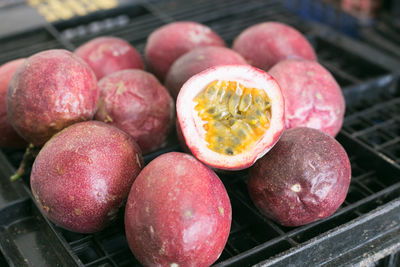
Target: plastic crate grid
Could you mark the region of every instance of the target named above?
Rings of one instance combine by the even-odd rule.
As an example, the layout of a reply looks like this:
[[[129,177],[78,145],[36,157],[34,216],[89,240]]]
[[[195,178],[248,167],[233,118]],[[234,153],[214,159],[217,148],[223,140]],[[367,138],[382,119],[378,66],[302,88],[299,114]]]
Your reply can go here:
[[[369,101],[365,100],[354,110],[350,109],[348,118],[344,121],[343,130],[348,133],[354,138],[362,142],[376,151],[381,153],[390,160],[397,166],[400,166],[400,118],[396,115],[400,113],[400,83],[397,79],[397,82],[394,82],[395,90],[391,92],[386,88],[377,88],[373,87],[372,89],[384,91],[386,89],[386,93]],[[394,86],[389,84],[386,87]]]

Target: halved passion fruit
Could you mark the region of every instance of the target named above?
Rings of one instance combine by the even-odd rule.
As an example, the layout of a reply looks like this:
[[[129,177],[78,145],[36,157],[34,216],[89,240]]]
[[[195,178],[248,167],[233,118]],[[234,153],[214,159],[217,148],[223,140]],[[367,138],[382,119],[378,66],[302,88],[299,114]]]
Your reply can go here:
[[[193,154],[202,162],[214,168],[229,170],[239,170],[249,167],[258,159],[267,153],[279,139],[284,129],[284,100],[279,86],[269,74],[259,69],[245,65],[224,65],[210,68],[190,78],[183,86],[178,96],[177,103],[177,116],[186,144]]]

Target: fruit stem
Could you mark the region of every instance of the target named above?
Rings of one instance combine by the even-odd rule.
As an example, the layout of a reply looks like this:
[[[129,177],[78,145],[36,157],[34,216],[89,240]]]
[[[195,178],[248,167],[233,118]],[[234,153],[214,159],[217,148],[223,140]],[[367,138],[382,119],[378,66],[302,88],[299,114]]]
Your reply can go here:
[[[29,144],[24,154],[21,162],[18,169],[16,171],[10,178],[11,182],[13,182],[17,180],[22,177],[25,173],[27,168],[28,163],[35,158],[38,153],[38,150],[36,150],[34,145],[32,143],[30,144]]]

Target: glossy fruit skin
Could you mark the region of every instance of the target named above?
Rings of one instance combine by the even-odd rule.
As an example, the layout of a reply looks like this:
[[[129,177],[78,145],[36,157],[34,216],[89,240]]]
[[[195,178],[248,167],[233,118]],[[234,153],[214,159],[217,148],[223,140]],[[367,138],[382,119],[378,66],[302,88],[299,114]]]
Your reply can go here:
[[[242,170],[252,166],[254,162],[264,155],[274,146],[281,136],[284,129],[285,111],[285,102],[280,88],[272,76],[266,72],[248,65],[222,65],[209,68],[191,77],[183,86],[178,96],[176,105],[178,122],[184,139],[184,142],[194,156],[205,164],[213,168],[218,169],[231,171]],[[251,88],[256,88],[264,90],[271,100],[271,119],[269,127],[252,148],[240,154],[230,156],[218,153],[208,148],[204,138],[205,133],[202,120],[195,109],[196,104],[193,100],[207,85],[216,80],[236,81]]]
[[[145,58],[150,71],[156,75],[163,83],[170,67],[174,61],[184,54],[197,47],[212,46],[226,46],[225,43],[219,35],[206,26],[196,22],[186,21],[179,21],[165,25],[152,32],[148,38],[145,49]]]
[[[327,217],[334,213],[343,202],[347,194],[351,177],[351,166],[347,155],[344,149],[335,139],[321,131],[310,128],[300,127],[286,130],[279,141],[270,152],[258,161],[249,169],[248,190],[251,198],[256,207],[267,217],[272,219],[285,226],[295,226],[304,225]]]
[[[103,78],[99,83],[100,94],[99,107],[95,117],[96,120],[105,121],[110,124],[119,128],[131,135],[138,144],[144,154],[154,151],[164,146],[167,140],[168,135],[173,125],[175,113],[174,102],[168,92],[153,75],[141,70],[123,70],[109,75]]]
[[[39,153],[33,165],[31,175],[31,187],[33,196],[44,213],[54,223],[68,230],[81,233],[93,233],[101,230],[109,224],[115,217],[119,208],[125,203],[132,184],[143,166],[143,162],[140,149],[131,137],[119,129],[101,122],[90,121],[75,124],[63,130],[50,139]]]
[[[99,94],[96,77],[91,69],[83,60],[66,50],[57,49],[40,52],[26,59],[14,75],[10,83],[7,96],[7,111],[9,119],[16,131],[27,141],[37,146],[41,146],[56,133],[66,127],[74,123],[92,119],[97,108],[97,103]]]
[[[330,72],[317,62],[302,60],[285,60],[280,62],[268,71],[276,80],[280,86],[286,102],[285,120],[286,128],[301,127],[308,127],[318,129],[334,137],[338,134],[342,126],[345,112],[345,100],[342,91],[340,87]]]
[[[132,45],[123,39],[109,36],[105,36],[101,37],[95,38],[78,47],[73,53],[83,59],[93,70],[98,80],[110,74],[120,70],[129,69],[144,69],[143,61],[140,55]]]
[[[231,222],[231,207],[229,198],[222,183],[213,171],[198,161],[194,157],[183,153],[171,152],[159,156],[147,165],[137,178],[132,187],[127,203],[125,214],[125,228],[128,243],[135,257],[145,266],[210,266],[220,255],[226,243],[229,234]]]
[[[6,100],[8,87],[13,75],[16,71],[21,65],[25,59],[17,59],[6,63],[0,66],[0,147],[7,148],[22,148],[27,146],[26,141],[23,140],[14,129],[8,119],[6,107]]]
[[[306,38],[301,33],[291,26],[278,22],[264,22],[250,27],[245,30],[234,40],[233,49],[244,57],[249,64],[261,69],[268,70],[280,61],[286,59],[291,59],[296,58],[316,61],[317,57],[313,48]]]
[[[241,55],[230,49],[225,47],[211,46],[207,47],[202,47],[191,50],[176,60],[172,65],[167,75],[165,83],[166,86],[170,92],[174,99],[176,99],[183,84],[192,76],[210,67],[221,65],[229,65],[248,64]]]

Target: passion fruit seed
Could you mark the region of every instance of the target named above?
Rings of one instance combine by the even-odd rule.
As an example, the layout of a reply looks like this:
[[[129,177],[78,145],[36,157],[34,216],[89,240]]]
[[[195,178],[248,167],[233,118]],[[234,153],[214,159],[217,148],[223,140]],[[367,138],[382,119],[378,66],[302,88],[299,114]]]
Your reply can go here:
[[[271,116],[271,108],[270,99],[264,90],[253,88],[248,88],[237,82],[231,81],[212,81],[194,100],[196,104],[195,108],[200,118],[205,122],[203,126],[206,132],[205,139],[210,149],[216,152],[228,155],[236,155],[250,148],[265,132],[269,127]]]

